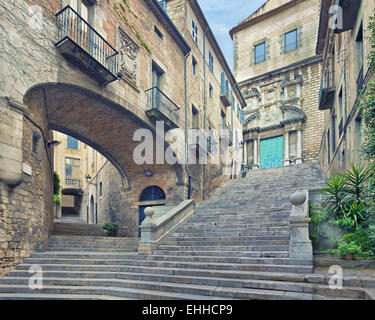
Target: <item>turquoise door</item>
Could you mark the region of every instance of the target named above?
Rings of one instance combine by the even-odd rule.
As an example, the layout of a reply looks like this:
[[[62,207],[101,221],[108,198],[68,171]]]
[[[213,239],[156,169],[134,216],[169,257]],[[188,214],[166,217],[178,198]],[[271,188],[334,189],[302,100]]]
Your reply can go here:
[[[263,169],[270,168],[279,167],[283,166],[283,136],[280,136],[261,140],[260,143],[260,168]]]

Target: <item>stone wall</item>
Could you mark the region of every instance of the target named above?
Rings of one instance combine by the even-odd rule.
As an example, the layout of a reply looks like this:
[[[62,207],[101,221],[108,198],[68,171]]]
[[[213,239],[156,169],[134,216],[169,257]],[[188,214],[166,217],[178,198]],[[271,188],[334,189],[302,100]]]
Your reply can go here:
[[[49,234],[51,232],[54,217],[52,171],[51,153],[43,142],[49,139],[50,135],[45,119],[44,106],[28,106],[23,117],[20,114],[23,123],[22,130],[22,140],[19,144],[22,148],[22,179],[20,184],[14,187],[4,182],[0,181],[0,231],[0,273],[4,272],[10,267],[18,263],[30,255],[33,250],[40,250],[44,248]],[[33,107],[37,107],[36,111]]]

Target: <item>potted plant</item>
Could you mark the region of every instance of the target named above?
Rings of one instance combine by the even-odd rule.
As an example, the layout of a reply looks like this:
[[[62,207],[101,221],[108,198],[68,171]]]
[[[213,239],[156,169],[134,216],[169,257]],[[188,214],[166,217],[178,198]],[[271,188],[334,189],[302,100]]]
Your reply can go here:
[[[337,251],[338,255],[342,257],[345,260],[352,260],[356,257],[354,256],[357,255],[361,253],[361,247],[358,245],[353,241],[348,242],[342,241],[338,244],[338,246]]]
[[[102,227],[105,231],[107,236],[111,237],[115,237],[117,234],[119,228],[118,224],[110,222],[107,222],[103,224]]]

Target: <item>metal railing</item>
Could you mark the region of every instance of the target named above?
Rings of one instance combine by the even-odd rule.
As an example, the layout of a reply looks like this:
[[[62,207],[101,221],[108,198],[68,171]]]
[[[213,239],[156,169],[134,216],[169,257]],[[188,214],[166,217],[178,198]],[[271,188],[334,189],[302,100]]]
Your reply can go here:
[[[221,138],[225,138],[228,139],[229,145],[232,145],[233,143],[233,133],[231,129],[225,124],[225,125],[221,130]]]
[[[323,75],[321,81],[320,91],[319,94],[319,101],[321,101],[322,96],[324,88],[325,89],[335,87],[335,82],[334,71],[326,71]]]
[[[58,26],[58,37],[57,44],[68,38],[81,48],[110,72],[116,76],[118,73],[118,51],[113,48],[96,30],[91,27],[89,23],[82,18],[77,12],[68,5],[66,7],[56,14]]]
[[[65,178],[65,183],[67,186],[71,186],[80,188],[81,187],[81,183],[80,179],[70,178]]]
[[[154,87],[146,90],[147,100],[147,110],[157,109],[159,111],[171,120],[176,124],[178,124],[180,119],[179,114],[179,107],[168,97],[157,87]]]

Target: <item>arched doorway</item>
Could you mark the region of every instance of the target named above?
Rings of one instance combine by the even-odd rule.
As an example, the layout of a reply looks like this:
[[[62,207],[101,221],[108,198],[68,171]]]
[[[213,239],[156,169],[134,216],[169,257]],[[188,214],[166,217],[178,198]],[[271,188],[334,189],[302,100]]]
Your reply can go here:
[[[144,209],[147,207],[165,205],[166,196],[165,193],[160,187],[156,186],[149,186],[142,191],[139,201],[142,202],[142,205],[139,205],[139,237],[141,234],[140,226],[145,218]]]
[[[91,220],[94,225],[95,222],[95,218],[94,220],[95,214],[95,207],[94,198],[92,195],[90,201],[90,206]]]

